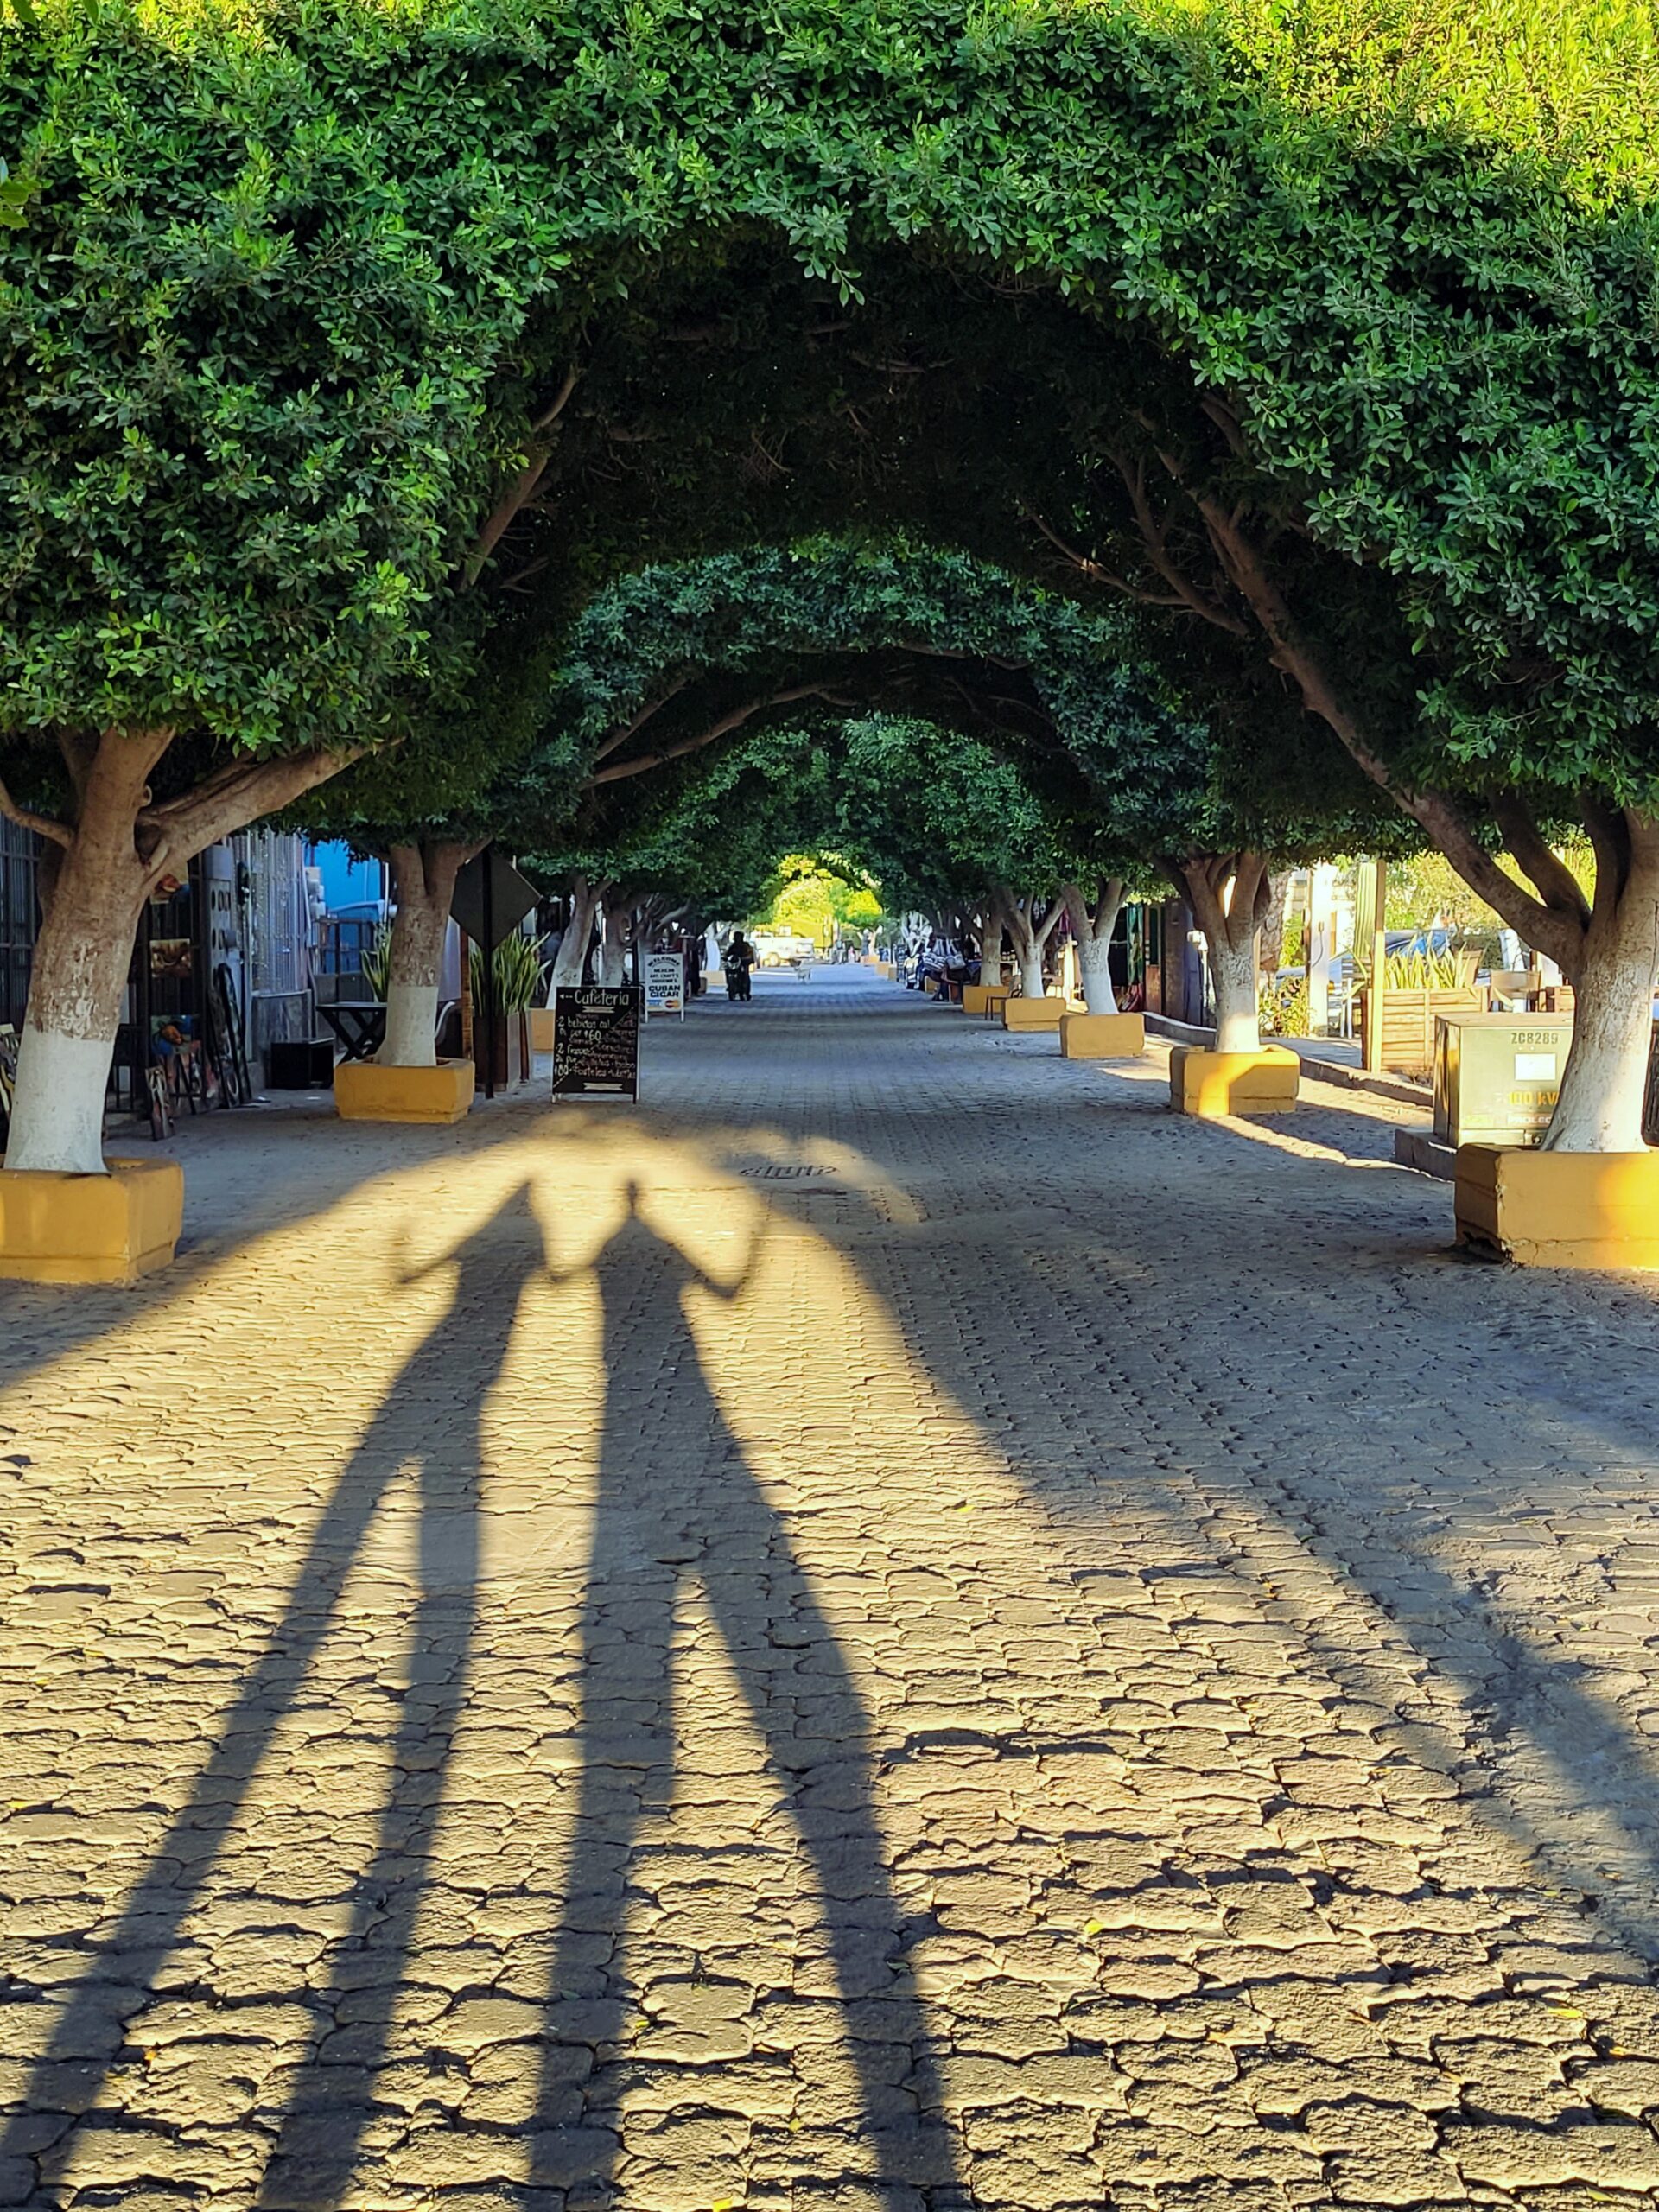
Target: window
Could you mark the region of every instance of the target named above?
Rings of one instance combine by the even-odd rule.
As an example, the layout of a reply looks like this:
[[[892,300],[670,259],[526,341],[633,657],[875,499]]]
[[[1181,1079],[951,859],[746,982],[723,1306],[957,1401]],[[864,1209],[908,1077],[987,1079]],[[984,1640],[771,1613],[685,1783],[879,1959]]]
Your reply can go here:
[[[33,834],[0,818],[0,1025],[22,1026],[37,925],[36,892],[37,842]]]

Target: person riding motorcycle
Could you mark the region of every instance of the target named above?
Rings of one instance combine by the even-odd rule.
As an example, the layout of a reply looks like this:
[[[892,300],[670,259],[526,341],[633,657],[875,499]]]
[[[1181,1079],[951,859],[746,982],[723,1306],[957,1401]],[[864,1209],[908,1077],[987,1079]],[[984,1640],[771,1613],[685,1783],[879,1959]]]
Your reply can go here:
[[[749,1001],[752,997],[751,971],[755,961],[753,948],[740,931],[731,940],[725,951],[724,966],[728,1001],[738,1002]]]

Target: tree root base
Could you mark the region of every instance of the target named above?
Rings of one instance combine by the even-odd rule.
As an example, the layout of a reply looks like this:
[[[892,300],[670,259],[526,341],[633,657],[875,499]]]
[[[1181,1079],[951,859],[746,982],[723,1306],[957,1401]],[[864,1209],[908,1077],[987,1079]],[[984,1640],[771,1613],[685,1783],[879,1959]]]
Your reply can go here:
[[[1263,1046],[1254,1052],[1222,1052],[1179,1045],[1172,1050],[1170,1065],[1171,1106],[1176,1111],[1204,1118],[1275,1114],[1294,1110],[1297,1102],[1300,1061],[1295,1052],[1279,1046]]]
[[[404,1123],[449,1124],[463,1119],[470,1109],[475,1089],[475,1069],[470,1060],[443,1060],[430,1067],[404,1067],[371,1062],[343,1062],[335,1071],[334,1094],[337,1114],[343,1119]]]
[[[1108,1058],[1139,1056],[1145,1052],[1145,1028],[1143,1017],[1138,1014],[1085,1014],[1065,1013],[1059,1025],[1061,1055],[1067,1058]]]
[[[1059,997],[1010,997],[1006,999],[1001,1009],[1002,1025],[1007,1031],[1019,1033],[1046,1032],[1058,1033],[1061,1021],[1066,1012],[1066,1002]]]
[[[164,1159],[111,1159],[104,1176],[46,1170],[20,1170],[0,1174],[0,1279],[61,1284],[130,1283],[172,1262],[182,1224],[183,1174],[177,1161]]]
[[[1458,1149],[1455,1183],[1457,1237],[1459,1244],[1523,1266],[1659,1271],[1659,1151],[1580,1154],[1467,1143]]]

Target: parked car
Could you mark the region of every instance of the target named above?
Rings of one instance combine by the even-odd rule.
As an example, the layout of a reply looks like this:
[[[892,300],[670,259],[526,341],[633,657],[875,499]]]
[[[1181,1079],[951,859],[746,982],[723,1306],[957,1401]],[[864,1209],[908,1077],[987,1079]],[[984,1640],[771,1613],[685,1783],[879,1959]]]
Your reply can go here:
[[[798,934],[775,931],[757,931],[752,939],[757,957],[757,964],[765,969],[810,963],[816,957],[816,949],[810,938]]]

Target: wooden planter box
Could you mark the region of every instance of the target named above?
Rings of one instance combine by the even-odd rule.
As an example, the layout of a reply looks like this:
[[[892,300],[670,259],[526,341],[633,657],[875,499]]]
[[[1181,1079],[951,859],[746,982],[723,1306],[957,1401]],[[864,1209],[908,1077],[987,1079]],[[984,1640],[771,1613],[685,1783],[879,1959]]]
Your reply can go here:
[[[528,1012],[501,1013],[498,1015],[495,1044],[494,1085],[499,1090],[512,1088],[529,1079],[533,1067]],[[485,1025],[481,1015],[474,1012],[474,1033],[475,1057],[481,1055],[485,1048]],[[481,1064],[477,1069],[477,1088],[483,1089],[486,1077]]]
[[[1360,994],[1363,1065],[1369,1070],[1381,1068],[1420,1076],[1430,1072],[1434,1064],[1437,1018],[1443,1014],[1486,1010],[1486,993],[1479,987],[1430,990],[1387,989],[1382,993],[1382,1030],[1380,1041],[1375,1035],[1376,992],[1368,988]]]

